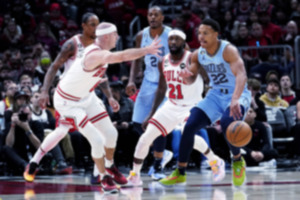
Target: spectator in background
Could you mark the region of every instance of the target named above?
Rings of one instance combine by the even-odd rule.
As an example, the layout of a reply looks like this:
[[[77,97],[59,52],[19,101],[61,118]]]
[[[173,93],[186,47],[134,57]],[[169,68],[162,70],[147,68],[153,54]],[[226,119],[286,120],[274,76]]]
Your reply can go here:
[[[56,54],[57,52],[58,44],[57,39],[52,32],[49,27],[46,23],[40,23],[37,27],[36,31],[35,32],[36,41],[42,43],[45,50],[49,51],[49,52],[51,55],[52,56]]]
[[[281,98],[289,103],[294,99],[296,95],[295,93],[292,89],[292,82],[290,76],[287,74],[283,74],[280,79],[281,93]]]
[[[266,84],[270,79],[274,79],[279,80],[279,74],[277,70],[269,70],[266,75],[265,78]]]
[[[237,46],[246,46],[248,45],[249,35],[249,31],[247,27],[247,25],[244,21],[243,23],[239,23],[238,28],[237,34],[233,39],[233,43]],[[245,56],[249,56],[248,57],[247,59],[251,59],[251,56],[250,58],[249,55],[246,54],[246,52],[243,52],[243,56],[242,54],[243,58]]]
[[[31,119],[31,112],[28,104],[29,98],[24,92],[19,92],[19,91],[14,94],[14,101],[12,109],[5,111],[5,131],[4,129],[5,146],[3,147],[3,151],[6,157],[9,167],[19,174],[24,170],[29,160],[28,153],[33,153],[40,145],[43,138],[44,131],[41,124],[33,122]],[[27,149],[27,145],[29,145],[30,149]]]
[[[6,27],[3,29],[3,33],[0,40],[1,42],[1,51],[5,50],[9,48],[19,48],[23,45],[22,44],[24,37],[22,33],[22,30],[20,26],[16,24],[16,22],[14,18],[11,18],[8,23]]]
[[[248,111],[245,117],[245,122],[248,123],[251,128],[252,132],[252,138],[249,144],[242,148],[246,151],[246,155],[244,155],[244,157],[247,163],[247,166],[257,166],[260,162],[265,161],[270,161],[270,160],[278,157],[278,152],[269,145],[272,141],[269,141],[268,135],[265,127],[263,123],[254,119],[256,118],[256,113],[252,106],[251,106]]]
[[[272,45],[272,38],[271,40],[270,36],[264,34],[262,25],[259,23],[253,23],[251,29],[251,37],[248,41],[248,45],[251,46],[257,46],[257,47],[261,46]]]
[[[255,9],[256,12],[258,13],[265,12],[270,16],[274,17],[275,15],[275,11],[276,9],[274,5],[270,3],[270,0],[259,0],[257,5]]]
[[[268,11],[260,11],[259,13],[258,11],[259,20],[262,25],[263,29],[263,34],[268,36],[271,37],[272,41],[272,44],[278,44],[280,39],[282,36],[282,32],[281,28],[277,25],[271,22],[271,16]]]
[[[239,0],[238,3],[238,4],[233,10],[233,12],[234,18],[240,22],[247,22],[248,19],[250,15],[251,9],[251,7],[250,0]]]
[[[224,39],[229,40],[227,41],[232,41],[233,37],[233,35],[236,35],[234,31],[234,24],[235,21],[232,12],[230,10],[226,10],[228,11],[225,11],[223,18],[222,17],[223,23],[221,23],[221,27],[222,29],[221,34],[221,38]]]
[[[104,0],[104,7],[106,12],[108,16],[108,21],[113,22],[118,28],[119,34],[125,38],[125,37],[128,33],[130,21],[134,18],[135,14],[135,6],[132,0]],[[126,40],[123,40],[123,45],[125,45],[124,41]]]
[[[271,107],[284,108],[284,109],[288,107],[289,105],[289,103],[281,98],[279,94],[280,90],[280,85],[278,79],[269,79],[267,85],[266,91],[260,98],[260,100],[264,102],[266,106]]]
[[[16,83],[12,82],[10,82],[4,89],[5,94],[3,95],[4,97],[0,102],[0,112],[1,120],[0,124],[1,128],[0,129],[3,130],[4,130],[5,126],[4,119],[4,114],[6,110],[11,109],[14,99],[14,93],[18,91],[18,87],[17,87]]]
[[[295,39],[298,34],[298,27],[295,21],[291,20],[286,24],[285,30],[286,28],[286,33],[282,35],[282,36],[279,41],[280,44],[287,44],[291,46],[293,49],[294,45]]]
[[[34,62],[34,61],[31,56],[27,56],[23,58],[23,66],[24,68],[23,73],[26,74],[27,74],[32,77],[34,76],[34,74],[36,66]]]
[[[59,36],[59,30],[64,30],[66,27],[67,23],[67,19],[63,15],[61,11],[61,7],[59,3],[52,3],[50,6],[49,12],[50,16],[50,20],[49,21],[51,29],[53,32],[56,38],[60,37]]]
[[[43,51],[41,55],[39,66],[36,67],[35,72],[34,79],[36,79],[37,78],[39,82],[39,86],[40,84],[41,86],[44,81],[44,78],[52,62],[52,61],[51,57],[47,51]],[[59,77],[61,74],[62,73],[58,70],[56,74],[56,77]]]
[[[32,77],[27,74],[24,74],[20,76],[19,81],[19,88],[25,87],[29,87],[30,91],[34,91],[32,92],[38,91],[39,87],[38,85],[34,85],[33,82]]]
[[[251,92],[252,97],[251,100],[251,106],[254,111],[255,111],[256,115],[256,120],[260,121],[265,122],[267,121],[265,105],[264,102],[263,102],[259,99],[261,95],[261,90],[260,92],[261,86],[261,85],[259,81],[255,79],[251,79],[251,78],[247,80],[248,88]]]

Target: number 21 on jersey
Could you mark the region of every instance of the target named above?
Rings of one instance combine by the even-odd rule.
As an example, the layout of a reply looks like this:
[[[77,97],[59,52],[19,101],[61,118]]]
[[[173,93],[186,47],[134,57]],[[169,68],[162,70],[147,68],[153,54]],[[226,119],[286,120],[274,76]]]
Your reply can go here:
[[[172,99],[183,99],[183,96],[181,86],[180,84],[175,85],[171,83],[169,83],[168,86],[170,90],[169,91],[169,98]]]

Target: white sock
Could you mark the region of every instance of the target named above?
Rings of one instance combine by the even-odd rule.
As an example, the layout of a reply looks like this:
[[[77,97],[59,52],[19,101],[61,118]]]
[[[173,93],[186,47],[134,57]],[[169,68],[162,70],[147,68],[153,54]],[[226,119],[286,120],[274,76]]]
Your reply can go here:
[[[217,157],[211,149],[209,149],[209,153],[205,155],[207,157],[208,161],[211,161],[219,159],[218,156]]]
[[[133,171],[137,174],[139,175],[142,167],[142,164],[138,164],[134,163],[133,166]]]
[[[95,163],[94,165],[93,172],[93,176],[96,176],[100,174],[96,165]]]
[[[109,160],[105,158],[105,168],[111,168],[114,162],[113,160]]]
[[[100,177],[100,180],[104,180],[103,179],[106,174],[107,173],[99,173]]]

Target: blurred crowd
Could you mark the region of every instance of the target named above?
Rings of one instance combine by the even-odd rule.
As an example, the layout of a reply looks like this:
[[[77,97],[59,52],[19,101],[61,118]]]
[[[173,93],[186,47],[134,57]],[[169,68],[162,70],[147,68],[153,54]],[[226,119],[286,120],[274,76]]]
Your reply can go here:
[[[48,68],[66,40],[81,31],[81,16],[87,12],[92,12],[98,15],[100,21],[109,21],[116,24],[124,48],[129,47],[129,24],[135,16],[139,16],[142,28],[147,26],[147,11],[150,1],[126,0],[88,0],[84,1],[74,0],[0,0],[0,7],[0,150],[0,165],[2,174],[19,174],[23,172],[25,167],[45,136],[55,128],[55,111],[51,101],[47,109],[41,108],[38,103],[39,91]],[[257,47],[258,51],[248,50],[241,53],[246,65],[249,79],[248,86],[252,93],[251,108],[246,116],[245,121],[251,126],[253,133],[253,140],[243,149],[248,165],[258,165],[262,161],[269,161],[277,158],[284,154],[295,156],[300,155],[299,139],[300,105],[298,92],[293,87],[295,60],[294,44],[300,25],[300,2],[296,0],[194,0],[184,1],[179,11],[171,14],[172,7],[169,1],[160,0],[155,3],[163,8],[165,15],[165,25],[182,29],[187,35],[187,43],[192,50],[200,46],[197,36],[197,28],[204,18],[213,18],[220,22],[221,26],[220,38],[228,40],[238,47]],[[134,130],[131,119],[136,94],[128,98],[124,91],[128,80],[130,63],[124,63],[112,67],[107,71],[113,96],[119,103],[121,107],[119,112],[113,113],[100,89],[96,89],[96,94],[106,102],[108,112],[119,133],[116,156],[116,165],[131,165],[135,146],[139,136],[138,131]],[[43,159],[42,168],[44,173],[69,174],[75,169],[92,167],[89,144],[78,131],[73,131]],[[227,148],[218,123],[206,128],[212,150],[230,163],[229,151],[223,151]],[[270,49],[258,49],[270,45],[290,45],[291,51],[274,56]],[[282,150],[273,145],[273,138],[293,137],[292,144]],[[14,127],[17,133],[12,136],[11,127],[16,126],[14,122],[16,116],[25,123],[21,126]],[[138,87],[141,83],[143,75],[142,69],[135,81]],[[196,165],[200,165],[200,155],[192,156]],[[57,81],[63,72],[63,68],[57,73]],[[52,96],[57,82],[48,93]],[[26,132],[28,125],[34,134]],[[172,145],[168,145],[168,149],[172,149]],[[173,1],[176,5],[180,1]]]

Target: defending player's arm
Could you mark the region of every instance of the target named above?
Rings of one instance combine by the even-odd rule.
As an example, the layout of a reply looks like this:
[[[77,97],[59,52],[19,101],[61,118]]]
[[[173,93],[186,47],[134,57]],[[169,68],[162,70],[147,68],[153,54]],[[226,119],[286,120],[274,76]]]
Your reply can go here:
[[[129,78],[128,83],[126,87],[126,94],[129,96],[131,96],[135,94],[136,92],[136,87],[135,82],[136,76],[138,73],[142,68],[141,66],[142,62],[142,58],[138,58],[140,59],[133,60],[131,65]],[[141,44],[142,38],[142,31],[140,31],[137,36],[136,39],[136,48],[139,48]]]
[[[45,107],[49,102],[49,98],[48,91],[52,84],[57,72],[70,57],[74,55],[75,49],[75,45],[73,39],[69,39],[68,41],[64,43],[60,52],[57,56],[53,63],[52,63],[47,71],[47,72],[44,79],[43,85],[41,89],[41,94],[39,98],[40,103],[42,107]]]
[[[159,81],[155,96],[151,110],[148,116],[145,120],[142,126],[145,129],[148,123],[148,120],[153,116],[157,109],[164,99],[166,91],[167,91],[167,84],[163,73],[162,62],[161,60],[158,64],[158,69],[160,74],[159,77]]]
[[[151,54],[156,56],[159,57],[158,53],[162,52],[158,49],[163,45],[159,44],[160,40],[159,41],[157,36],[150,45],[142,48],[133,48],[122,51],[115,52],[111,52],[107,50],[100,50],[93,51],[87,55],[84,61],[85,69],[88,70],[92,70],[99,66],[99,65],[110,64],[119,63],[121,62],[134,60],[141,57],[145,56],[147,54]]]
[[[186,84],[192,84],[195,80],[198,74],[199,73],[200,73],[199,69],[201,68],[200,64],[198,62],[198,58],[197,51],[194,51],[191,56],[191,60],[189,65],[186,65],[186,67],[180,71],[179,76],[181,76]]]
[[[240,106],[238,101],[244,89],[245,85],[247,81],[247,77],[245,68],[244,63],[239,54],[237,48],[232,45],[228,45],[225,49],[223,54],[224,60],[230,64],[230,69],[231,67],[232,72],[236,77],[235,89],[233,93],[230,108],[230,114],[234,119],[238,119],[242,117]]]
[[[101,90],[104,94],[108,100],[109,103],[113,110],[113,112],[118,112],[120,108],[120,106],[118,102],[114,99],[109,86],[109,82],[105,75],[103,78],[107,80],[99,84],[99,86]]]

